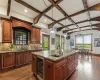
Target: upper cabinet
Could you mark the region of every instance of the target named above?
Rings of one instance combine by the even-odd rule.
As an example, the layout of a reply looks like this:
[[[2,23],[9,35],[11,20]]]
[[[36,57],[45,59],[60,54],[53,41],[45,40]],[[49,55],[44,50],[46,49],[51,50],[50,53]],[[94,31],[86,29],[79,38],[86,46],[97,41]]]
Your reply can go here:
[[[40,29],[38,28],[33,27],[32,30],[31,34],[32,32],[31,39],[32,43],[40,43]]]
[[[32,27],[30,24],[20,21],[16,20],[13,20],[13,27],[23,27],[31,31]]]
[[[12,42],[12,25],[11,21],[7,20],[2,20],[2,42]]]

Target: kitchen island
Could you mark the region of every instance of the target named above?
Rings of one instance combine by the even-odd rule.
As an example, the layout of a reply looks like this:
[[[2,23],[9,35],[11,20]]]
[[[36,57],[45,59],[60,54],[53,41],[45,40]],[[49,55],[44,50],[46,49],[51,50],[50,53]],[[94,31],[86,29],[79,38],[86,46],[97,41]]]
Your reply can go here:
[[[59,56],[55,56],[55,51],[51,52],[53,51],[42,51],[37,54],[33,52],[32,53],[32,68],[34,75],[35,76],[41,80],[64,80],[68,78],[75,70],[78,64],[78,52],[80,51],[76,50],[72,50],[70,51],[65,51],[63,55]]]

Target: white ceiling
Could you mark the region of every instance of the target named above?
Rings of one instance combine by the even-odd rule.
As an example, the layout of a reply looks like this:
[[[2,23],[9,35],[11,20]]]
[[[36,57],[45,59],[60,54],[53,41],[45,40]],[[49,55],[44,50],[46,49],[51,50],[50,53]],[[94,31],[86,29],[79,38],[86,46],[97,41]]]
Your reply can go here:
[[[84,6],[83,5],[82,0],[63,0],[60,4],[59,2],[59,6],[69,15],[73,14],[79,11],[84,10]],[[38,15],[40,15],[34,11],[30,10],[32,9],[27,8],[24,6],[18,3],[13,0],[12,0],[11,9],[10,15],[11,14],[15,11],[15,12],[27,17],[33,20],[33,18],[34,18]],[[43,0],[21,0],[27,3],[41,12],[45,10],[46,9],[51,5],[52,5],[48,0],[44,0],[46,4],[46,6],[43,1]],[[59,10],[54,7],[52,10],[50,10],[45,14],[48,15],[49,17],[53,17],[53,19],[58,20],[64,18],[64,16]],[[83,13],[79,15],[72,17],[73,21],[75,22],[79,22],[85,20],[89,19],[88,18],[87,12],[86,12],[84,13]],[[8,0],[0,0],[0,15],[1,13],[3,14],[6,12],[1,10],[4,9],[1,7],[4,7],[6,11],[7,7]],[[51,23],[54,22],[49,19],[43,16],[42,16],[39,21],[40,22],[44,23],[43,24],[45,23],[46,25]],[[88,6],[90,7],[96,4],[100,3],[100,0],[87,0]],[[91,18],[97,17],[100,16],[100,11],[89,11],[90,13]],[[64,20],[59,23],[62,23],[64,25],[68,25],[73,23],[67,19],[66,18],[66,22],[65,24],[65,20]],[[79,27],[85,26],[90,24],[89,22],[86,22],[78,24]],[[54,25],[55,28],[63,27],[57,23],[57,24]],[[91,21],[92,24],[100,23],[99,21]],[[76,28],[78,27],[74,25],[69,27],[70,29],[75,28]],[[26,8],[28,12],[27,13],[23,11],[25,10]],[[53,9],[53,14],[52,16],[52,11]],[[18,17],[19,19],[19,16],[15,16]],[[64,30],[66,29],[61,29]],[[91,28],[90,26],[89,28]]]

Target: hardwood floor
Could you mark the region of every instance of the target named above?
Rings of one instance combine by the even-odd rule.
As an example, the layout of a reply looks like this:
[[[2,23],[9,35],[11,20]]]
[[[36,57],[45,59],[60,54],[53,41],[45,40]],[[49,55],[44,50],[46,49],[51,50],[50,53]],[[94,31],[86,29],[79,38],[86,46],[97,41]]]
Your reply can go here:
[[[87,59],[89,58],[85,58],[83,57],[84,58],[79,58],[79,64],[76,70],[71,76],[68,80],[100,80],[100,57],[93,56],[91,60],[91,58]],[[0,80],[35,80],[34,77],[32,77],[31,65],[29,65],[27,66],[13,70],[5,73],[1,73],[0,76]]]
[[[85,57],[79,58],[79,62],[77,63],[79,63],[77,69],[76,70],[68,80],[100,80],[100,57],[93,56],[92,59],[90,56],[89,58]]]

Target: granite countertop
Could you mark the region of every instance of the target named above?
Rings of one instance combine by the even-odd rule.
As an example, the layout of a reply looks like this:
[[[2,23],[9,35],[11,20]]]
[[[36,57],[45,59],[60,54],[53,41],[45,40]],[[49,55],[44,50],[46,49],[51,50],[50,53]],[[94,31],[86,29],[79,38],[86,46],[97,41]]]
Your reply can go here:
[[[47,51],[42,51],[38,53],[34,53],[34,52],[31,53],[39,57],[48,59],[53,61],[57,61],[68,56],[73,54],[77,52],[79,52],[79,50],[72,50],[64,52],[62,56],[58,57],[50,56],[55,54],[55,52]]]
[[[0,53],[3,53],[1,54],[6,53],[13,53],[20,52],[24,52],[33,51],[31,52],[38,51],[43,51],[40,49],[38,50],[16,50],[4,51],[0,51]]]

